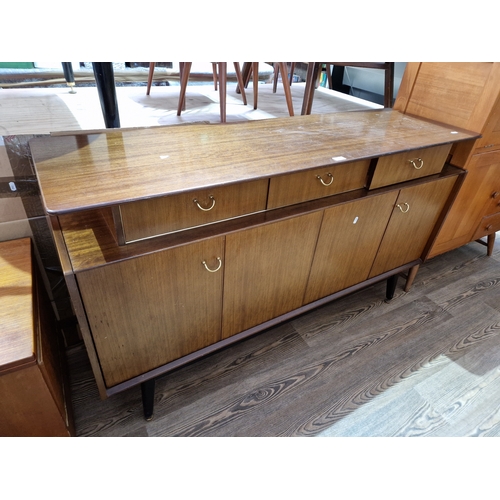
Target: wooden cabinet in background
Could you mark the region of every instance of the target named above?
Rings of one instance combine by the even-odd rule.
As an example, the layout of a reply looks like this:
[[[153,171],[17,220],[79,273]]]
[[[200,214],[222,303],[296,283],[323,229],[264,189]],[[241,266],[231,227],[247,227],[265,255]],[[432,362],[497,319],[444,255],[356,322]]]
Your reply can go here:
[[[450,147],[457,142],[473,139],[476,135],[413,118],[392,110],[374,111],[266,120],[220,126],[162,127],[129,131],[109,130],[99,134],[44,137],[32,139],[30,146],[57,249],[101,396],[105,397],[141,384],[146,417],[151,416],[155,377],[343,295],[382,280],[389,282],[388,297],[393,295],[397,274],[421,264],[454,194],[459,188],[465,172],[444,163]],[[132,152],[125,163],[122,151]]]
[[[60,437],[74,435],[69,392],[69,386],[65,377],[63,353],[60,347],[55,317],[49,300],[37,270],[29,238],[0,242],[0,437]]]
[[[451,152],[450,163],[468,171],[463,185],[429,253],[429,258],[466,244],[477,239],[479,234],[488,237],[488,254],[491,253],[496,232],[500,229],[496,222],[483,224],[486,218],[494,216],[498,210],[491,198],[500,187],[500,62],[452,63],[421,63],[408,63],[403,77],[394,108],[409,115],[420,117],[481,134],[480,138],[455,145]]]

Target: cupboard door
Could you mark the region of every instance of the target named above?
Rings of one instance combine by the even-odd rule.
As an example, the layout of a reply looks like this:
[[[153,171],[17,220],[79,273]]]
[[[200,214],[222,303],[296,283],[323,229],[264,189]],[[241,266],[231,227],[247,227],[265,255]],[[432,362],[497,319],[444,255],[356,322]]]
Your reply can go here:
[[[224,237],[213,239],[155,253],[97,268],[77,274],[78,281],[106,385],[110,387],[209,345],[220,340],[224,251]],[[209,269],[217,272],[210,272],[202,265],[203,260]]]
[[[365,280],[368,276],[399,192],[389,192],[382,195],[363,199],[353,202],[336,206],[325,211],[304,302],[308,303],[331,294]]]
[[[373,277],[387,271],[421,258],[432,231],[438,219],[452,189],[456,181],[456,177],[446,177],[435,181],[403,189],[400,192],[395,205],[386,231],[371,271],[369,277]]]
[[[322,217],[322,211],[230,234],[226,238],[226,256],[222,337],[226,338],[297,308],[301,307]]]

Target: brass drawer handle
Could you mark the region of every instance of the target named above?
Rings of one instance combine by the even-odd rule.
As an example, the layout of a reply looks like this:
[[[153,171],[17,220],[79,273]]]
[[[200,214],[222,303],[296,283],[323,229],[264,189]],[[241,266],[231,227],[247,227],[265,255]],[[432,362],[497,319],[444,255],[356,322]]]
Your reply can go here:
[[[222,265],[222,261],[220,257],[217,257],[218,263],[218,267],[215,269],[210,269],[207,264],[206,261],[202,261],[202,263],[206,270],[212,273],[219,271]]]
[[[322,185],[326,186],[330,186],[333,182],[333,175],[330,173],[328,173],[327,176],[330,177],[330,181],[329,183],[325,183],[320,175],[315,176],[320,180],[320,181]]]
[[[211,194],[208,198],[212,200],[212,203],[210,207],[206,208],[202,207],[199,203],[197,199],[193,199],[193,201],[197,206],[200,210],[205,211],[209,211],[213,209],[215,205],[216,202],[214,197]]]
[[[402,204],[406,206],[406,209],[402,209],[404,208],[399,204],[396,205],[400,210],[402,213],[406,213],[408,212],[410,207],[408,203],[406,203],[406,202]]]
[[[416,169],[419,170],[423,167],[424,163],[423,159],[419,158],[417,158],[413,160],[408,160],[411,165]],[[419,162],[419,164],[417,167],[417,163],[415,162]]]

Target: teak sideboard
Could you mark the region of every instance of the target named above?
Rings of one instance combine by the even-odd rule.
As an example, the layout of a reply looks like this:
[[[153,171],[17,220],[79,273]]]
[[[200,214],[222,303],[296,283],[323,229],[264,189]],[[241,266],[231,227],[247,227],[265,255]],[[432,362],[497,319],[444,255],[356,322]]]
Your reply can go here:
[[[452,144],[477,138],[477,134],[419,119],[390,109],[305,116],[221,125],[198,124],[33,138],[30,145],[48,218],[98,387],[103,398],[140,383],[146,419],[152,418],[155,378],[193,360],[372,283],[387,279],[387,296],[392,299],[398,275],[419,265],[425,258],[466,173],[448,164]]]

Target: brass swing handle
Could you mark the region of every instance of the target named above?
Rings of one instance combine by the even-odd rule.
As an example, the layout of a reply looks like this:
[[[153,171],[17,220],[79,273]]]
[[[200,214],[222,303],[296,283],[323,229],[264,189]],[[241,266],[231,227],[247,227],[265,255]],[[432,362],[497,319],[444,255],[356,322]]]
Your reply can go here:
[[[424,160],[421,158],[418,158],[414,159],[408,160],[409,162],[415,169],[419,170],[423,167],[424,163]],[[417,163],[418,161],[418,165],[417,167]]]
[[[320,175],[315,176],[320,180],[320,181],[322,185],[326,186],[330,186],[333,182],[333,175],[330,173],[329,173],[326,175],[330,178],[330,182],[328,183],[325,182]]]
[[[205,211],[209,211],[213,209],[216,203],[215,198],[211,195],[210,194],[209,199],[213,201],[212,202],[211,206],[207,208],[202,207],[199,203],[197,198],[193,199],[193,201],[200,210]]]
[[[222,261],[220,257],[217,257],[218,265],[219,266],[215,269],[210,269],[207,264],[206,261],[202,261],[202,263],[206,270],[212,273],[214,273],[220,270],[222,265]]]
[[[406,213],[408,212],[410,208],[409,204],[405,202],[405,203],[402,204],[406,207],[404,208],[399,204],[396,205],[400,210],[402,213]]]

